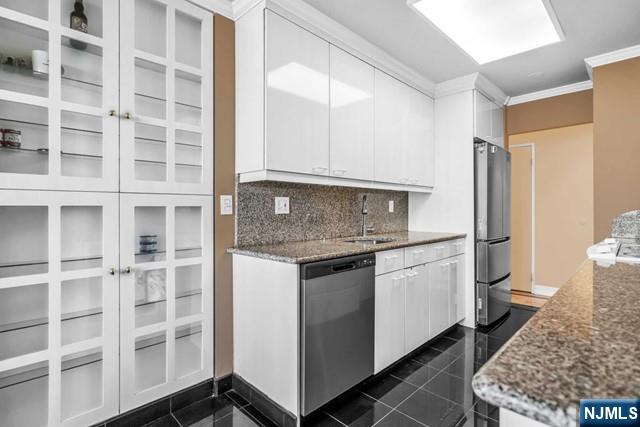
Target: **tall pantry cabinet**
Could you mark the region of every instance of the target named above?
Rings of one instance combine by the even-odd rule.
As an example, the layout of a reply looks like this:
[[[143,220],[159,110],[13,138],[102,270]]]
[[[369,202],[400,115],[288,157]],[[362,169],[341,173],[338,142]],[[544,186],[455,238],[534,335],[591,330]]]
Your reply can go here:
[[[74,9],[74,0],[1,0],[0,5],[0,255],[0,418],[3,426],[84,426],[96,423],[213,376],[213,104],[213,14],[182,0],[83,0],[86,33],[71,28],[70,14]]]

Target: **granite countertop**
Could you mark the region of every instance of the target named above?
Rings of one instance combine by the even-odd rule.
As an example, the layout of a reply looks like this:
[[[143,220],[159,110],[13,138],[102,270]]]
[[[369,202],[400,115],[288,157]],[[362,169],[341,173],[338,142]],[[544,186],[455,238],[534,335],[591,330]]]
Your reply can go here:
[[[270,245],[235,247],[228,250],[229,253],[257,257],[287,263],[305,263],[348,256],[375,252],[424,244],[433,243],[460,238],[464,238],[466,234],[423,232],[403,231],[401,232],[368,235],[372,238],[378,237],[395,239],[391,242],[383,243],[377,245],[346,242],[346,240],[359,237],[348,237],[329,239],[292,242]]]
[[[619,263],[607,268],[587,260],[575,274],[520,331],[515,334],[474,376],[472,386],[477,395],[488,402],[552,426],[575,426],[579,418],[579,403],[581,398],[637,398],[640,394],[640,341],[638,333],[640,329],[640,266]]]

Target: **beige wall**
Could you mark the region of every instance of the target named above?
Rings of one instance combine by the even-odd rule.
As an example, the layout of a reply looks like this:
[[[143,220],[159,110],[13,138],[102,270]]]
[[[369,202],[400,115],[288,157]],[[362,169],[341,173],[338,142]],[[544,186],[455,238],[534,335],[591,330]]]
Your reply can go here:
[[[623,212],[640,208],[640,58],[628,60],[594,68],[593,72],[594,88],[594,222],[595,240],[601,240],[609,235],[612,219]]]
[[[221,216],[219,202],[221,194],[235,195],[235,173],[234,168],[235,160],[235,37],[234,22],[216,14],[214,20],[214,127],[215,149],[214,153],[215,175],[215,253],[214,257],[215,277],[215,368],[215,377],[219,378],[232,373],[233,367],[232,267],[231,257],[225,250],[234,245],[234,235],[235,223],[234,216]]]
[[[509,136],[510,144],[534,143],[535,147],[535,193],[536,263],[535,268],[536,284],[559,287],[567,281],[586,257],[586,250],[593,242],[593,214],[594,210],[593,185],[593,124],[579,125]]]
[[[531,286],[532,268],[532,223],[533,219],[532,206],[532,158],[533,147],[529,146],[514,147],[510,147],[512,164],[512,181],[511,214],[512,218],[511,227],[512,253],[511,257],[512,265],[512,289],[527,292],[532,292]]]

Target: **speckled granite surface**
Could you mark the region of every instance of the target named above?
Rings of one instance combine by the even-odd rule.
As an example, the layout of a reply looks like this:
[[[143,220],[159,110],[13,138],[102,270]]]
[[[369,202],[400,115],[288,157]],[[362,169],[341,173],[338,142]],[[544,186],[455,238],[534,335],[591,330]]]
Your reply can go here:
[[[478,396],[492,404],[502,407],[552,426],[575,426],[579,417],[579,402],[581,398],[621,398],[640,397],[640,266],[617,264],[608,268],[600,267],[587,260],[575,274],[528,323],[503,346],[474,376],[472,386]]]
[[[640,237],[640,209],[639,210],[627,212],[615,218],[612,223],[612,237],[639,239]]]
[[[395,239],[394,241],[375,245],[368,244],[345,242],[346,237],[341,238],[282,243],[273,245],[243,246],[228,249],[229,253],[256,257],[289,263],[304,263],[353,255],[382,251],[392,249],[455,239],[465,237],[465,234],[421,232],[402,231],[393,233],[377,234],[368,237],[382,237]]]
[[[346,237],[356,235],[361,231],[362,217],[362,196],[367,194],[369,212],[367,216],[367,225],[374,226],[377,233],[388,233],[408,229],[408,192],[361,189],[345,187],[314,185],[278,182],[253,182],[237,184],[237,203],[236,244],[241,246],[275,244],[284,242]],[[277,195],[290,197],[290,215],[276,215],[274,211],[274,199]],[[393,214],[388,211],[388,201],[393,199],[395,206]]]

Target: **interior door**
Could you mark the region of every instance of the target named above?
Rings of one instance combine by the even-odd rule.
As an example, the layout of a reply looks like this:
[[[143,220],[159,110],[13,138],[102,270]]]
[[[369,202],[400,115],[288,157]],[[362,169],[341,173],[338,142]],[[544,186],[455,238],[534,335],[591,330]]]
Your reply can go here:
[[[213,75],[213,14],[184,0],[132,0],[121,2],[120,25],[120,73],[121,79],[120,102],[121,107],[120,156],[121,190],[128,192],[178,193],[185,194],[213,194],[213,188]]]
[[[213,268],[211,262],[213,256],[212,197],[202,196],[148,195],[120,194],[120,244],[121,278],[120,282],[121,344],[121,411],[126,411],[211,377],[213,366]]]
[[[118,227],[118,200],[115,194],[60,192],[2,191],[0,211],[0,369],[0,412],[3,426],[87,426],[116,415],[118,411],[118,276],[115,269],[118,261],[117,233]]]
[[[510,147],[513,172],[512,179],[511,207],[513,216],[513,223],[511,229],[512,289],[532,293],[533,266],[532,261],[532,238],[533,216],[533,195],[532,191],[533,177],[533,146],[514,146]]]
[[[4,140],[11,139],[0,146],[0,187],[16,189],[43,189],[101,191],[118,191],[117,163],[118,159],[118,35],[117,30],[118,2],[97,0],[85,2],[85,14],[90,18],[86,33],[71,29],[69,15],[73,8],[73,0],[55,2],[7,0],[0,4],[0,50],[6,58],[0,68],[0,126],[4,131]]]

